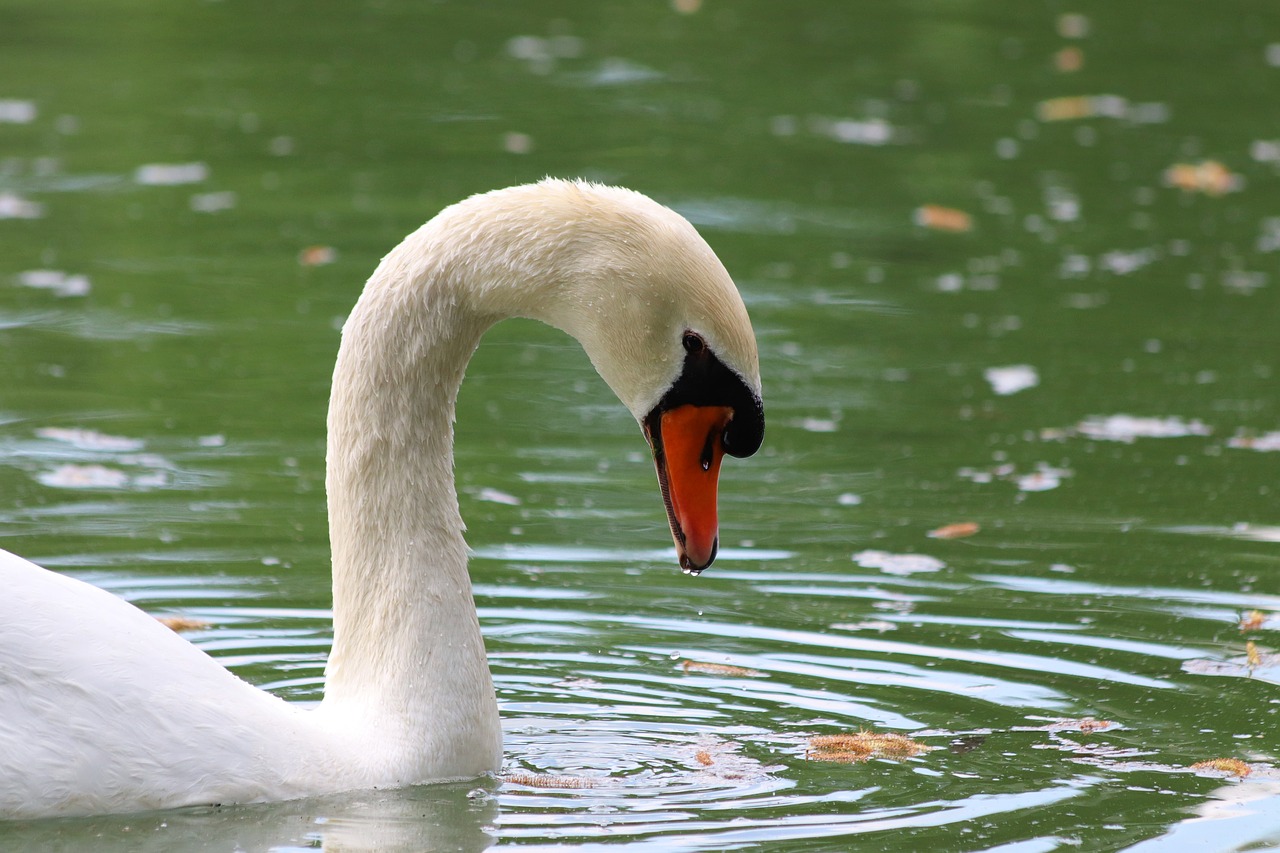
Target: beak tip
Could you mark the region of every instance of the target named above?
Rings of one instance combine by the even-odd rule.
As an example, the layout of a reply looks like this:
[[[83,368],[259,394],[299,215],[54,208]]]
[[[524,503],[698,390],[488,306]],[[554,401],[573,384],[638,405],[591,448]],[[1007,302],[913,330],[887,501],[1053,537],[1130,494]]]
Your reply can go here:
[[[678,549],[679,563],[682,573],[693,576],[699,575],[713,563],[718,552],[718,536],[713,539],[709,550],[704,559],[700,561],[693,559],[683,547]]]

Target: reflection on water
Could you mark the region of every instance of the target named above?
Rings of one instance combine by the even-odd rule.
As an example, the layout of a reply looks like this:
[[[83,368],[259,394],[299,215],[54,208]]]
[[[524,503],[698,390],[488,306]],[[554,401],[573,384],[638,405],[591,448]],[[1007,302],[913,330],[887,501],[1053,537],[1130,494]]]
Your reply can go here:
[[[498,806],[490,784],[472,785],[440,785],[393,791],[261,805],[190,808],[128,816],[23,822],[6,826],[3,837],[9,849],[39,851],[96,851],[128,853],[196,853],[200,851],[298,851],[315,849],[399,853],[419,853],[424,850],[481,851],[494,844]]]
[[[1274,778],[1246,785],[1229,784],[1209,792],[1207,801],[1195,807],[1195,817],[1181,822],[1162,835],[1132,846],[1130,850],[1140,853],[1194,849],[1227,850],[1272,849],[1280,844],[1280,780]]]
[[[189,618],[184,635],[251,681],[306,705],[319,700],[331,637],[323,482],[323,415],[337,329],[377,258],[439,208],[472,192],[557,173],[629,184],[677,208],[702,229],[741,285],[758,330],[770,424],[762,453],[723,471],[721,559],[702,578],[683,578],[672,564],[649,459],[635,427],[562,334],[517,321],[488,333],[459,400],[458,475],[477,597],[508,737],[505,779],[296,803],[0,826],[0,849],[478,850],[495,843],[534,849],[1017,849],[1234,849],[1280,843],[1276,798],[1280,596],[1274,492],[1280,468],[1275,352],[1278,140],[1269,120],[1280,62],[1276,12],[1258,7],[1226,15],[1186,1],[1029,9],[1010,0],[965,0],[941,16],[884,4],[566,4],[508,9],[385,1],[318,11],[310,5],[161,4],[116,15],[70,0],[62,13],[17,21],[0,121],[0,545],[111,590],[157,615]],[[930,751],[848,764],[818,760],[808,738],[863,729],[910,734]],[[1248,775],[1192,766],[1232,758]]]

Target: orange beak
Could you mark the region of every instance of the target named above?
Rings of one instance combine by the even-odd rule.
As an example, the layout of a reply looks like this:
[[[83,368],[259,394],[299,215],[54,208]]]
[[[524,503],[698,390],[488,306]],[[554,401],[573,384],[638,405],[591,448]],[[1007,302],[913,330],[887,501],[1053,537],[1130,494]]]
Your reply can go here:
[[[733,415],[732,407],[683,405],[660,414],[658,421],[658,436],[648,435],[653,449],[657,473],[681,567],[686,573],[698,574],[713,562],[718,548],[717,485],[721,461],[724,455],[723,434]]]

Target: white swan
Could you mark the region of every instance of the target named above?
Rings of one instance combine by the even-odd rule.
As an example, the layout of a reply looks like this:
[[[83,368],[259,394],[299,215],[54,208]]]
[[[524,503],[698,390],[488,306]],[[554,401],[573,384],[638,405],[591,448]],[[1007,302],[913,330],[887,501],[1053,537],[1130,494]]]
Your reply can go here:
[[[334,375],[328,422],[327,482],[333,575],[334,639],[323,700],[315,710],[299,708],[246,683],[143,612],[106,592],[0,551],[0,818],[121,812],[196,804],[279,800],[341,791],[474,777],[499,768],[502,745],[497,706],[472,596],[452,470],[452,423],[456,394],[469,358],[487,327],[508,316],[537,318],[577,337],[602,377],[639,421],[651,446],[681,566],[694,574],[709,565],[717,551],[716,484],[721,454],[750,455],[760,444],[764,426],[755,340],[745,308],[723,265],[686,220],[638,193],[583,183],[550,180],[473,197],[441,212],[382,259],[345,325]]]

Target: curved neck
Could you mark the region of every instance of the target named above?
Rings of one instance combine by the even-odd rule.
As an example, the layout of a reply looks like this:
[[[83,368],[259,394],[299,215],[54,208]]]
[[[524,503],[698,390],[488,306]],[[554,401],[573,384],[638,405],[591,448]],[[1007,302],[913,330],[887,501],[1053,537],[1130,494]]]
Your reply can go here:
[[[329,659],[324,705],[412,739],[429,730],[456,728],[459,721],[477,720],[496,729],[496,703],[472,596],[453,475],[452,428],[456,398],[466,364],[492,318],[475,313],[467,298],[465,283],[441,263],[424,261],[429,254],[421,231],[390,254],[374,274],[345,325],[334,375],[328,422],[327,486],[333,567],[334,645]]]
[[[472,597],[452,468],[452,426],[456,397],[469,358],[487,327],[504,317],[521,316],[546,321],[578,339],[605,380],[637,417],[650,410],[681,369],[675,305],[692,282],[699,282],[711,316],[746,317],[726,272],[687,222],[651,201],[628,191],[554,181],[478,196],[443,211],[388,254],[374,273],[345,325],[335,370],[329,417],[327,482],[334,585],[334,643],[328,667],[324,707],[364,719],[413,739],[430,729],[474,731],[478,718],[497,731],[496,704]]]

